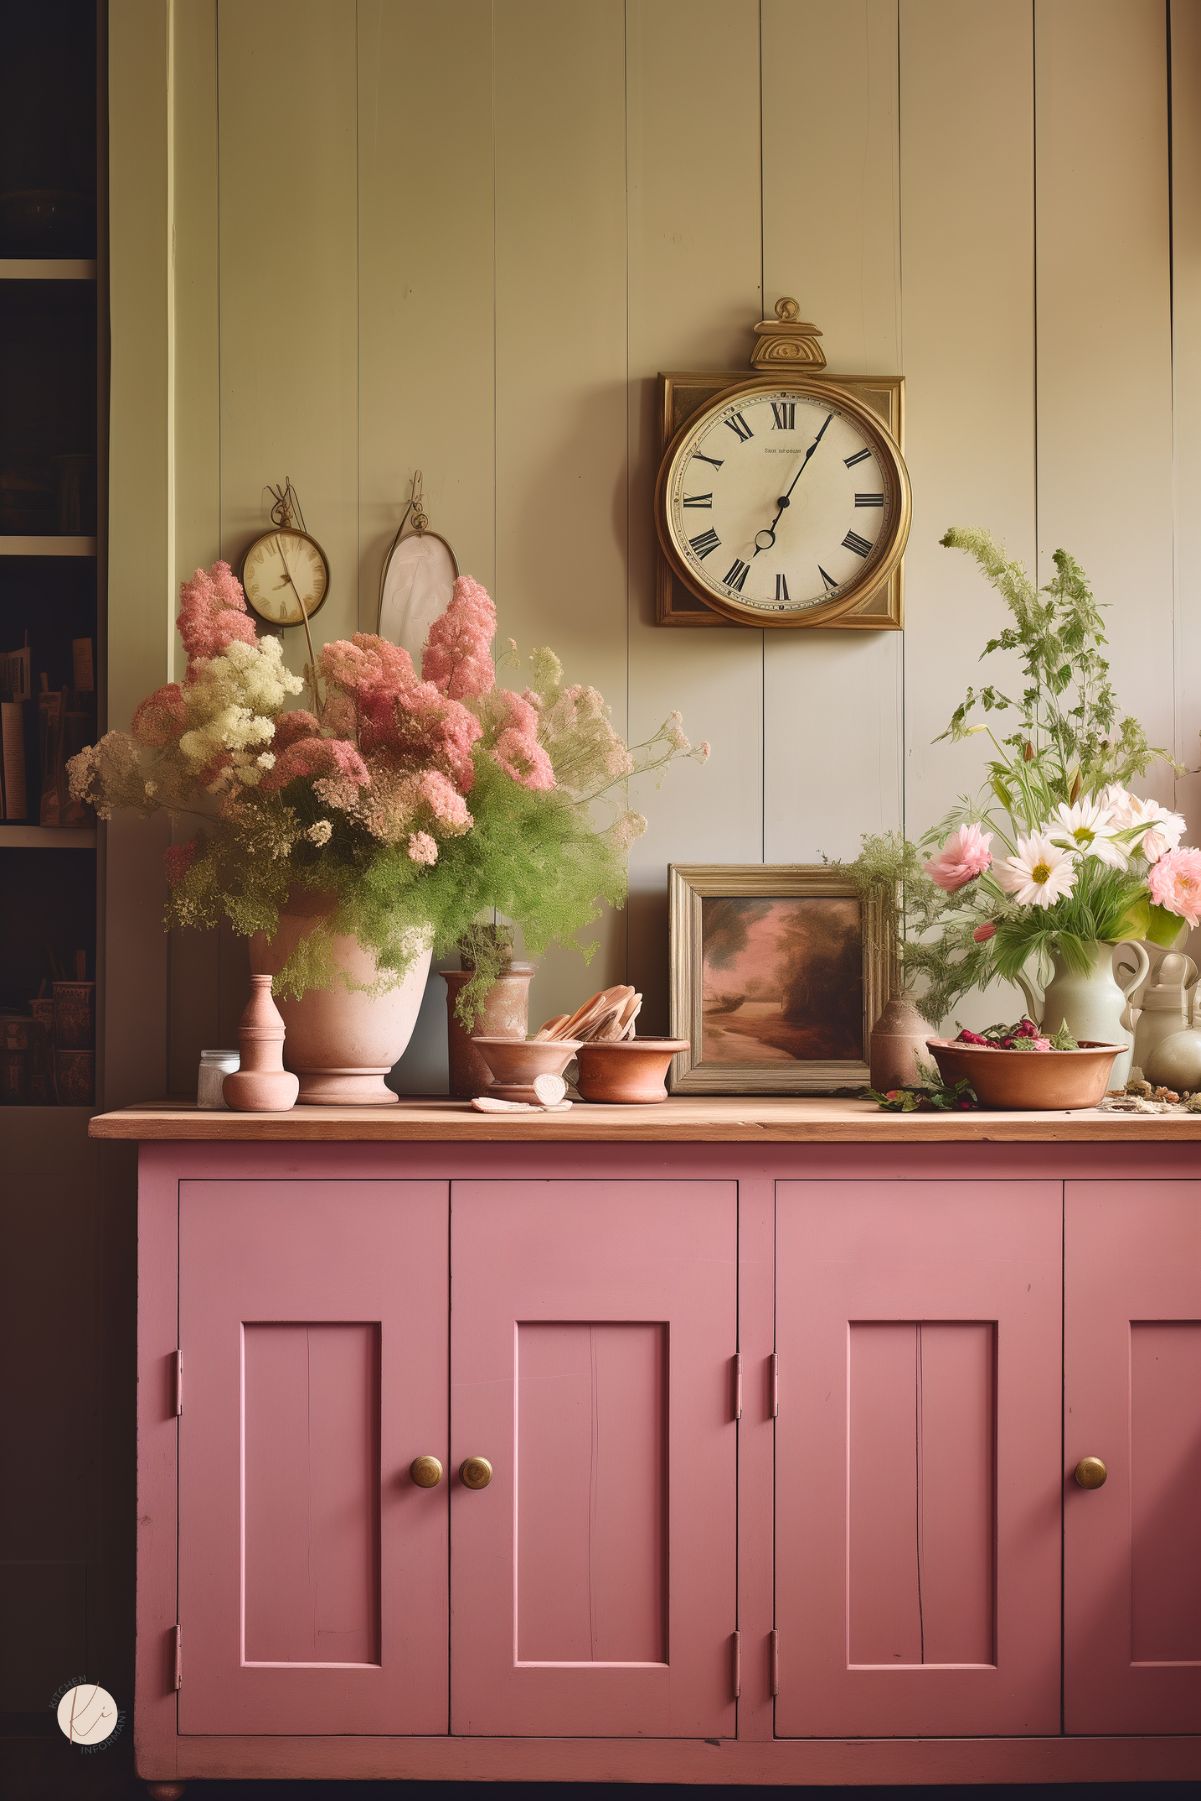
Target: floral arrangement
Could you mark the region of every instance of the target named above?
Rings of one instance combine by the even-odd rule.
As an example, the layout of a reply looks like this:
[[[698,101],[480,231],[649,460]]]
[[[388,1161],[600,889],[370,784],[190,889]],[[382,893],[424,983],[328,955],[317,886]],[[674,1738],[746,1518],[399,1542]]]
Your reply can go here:
[[[1087,971],[1092,945],[1130,938],[1171,945],[1183,926],[1201,925],[1201,850],[1183,846],[1184,818],[1130,787],[1155,761],[1173,759],[1151,745],[1137,720],[1119,714],[1106,656],[1102,615],[1079,565],[1062,549],[1054,554],[1054,576],[1042,589],[982,531],[951,530],[941,542],[970,553],[1005,602],[1012,622],[986,644],[982,656],[1015,655],[1021,676],[1013,691],[996,683],[969,689],[942,737],[957,740],[986,734],[993,750],[982,792],[964,800],[917,846],[893,834],[868,838],[853,871],[860,888],[892,888],[905,982],[927,1020],[938,1023],[964,993],[1055,954],[1071,969]]]
[[[532,653],[530,684],[520,693],[497,686],[495,606],[482,585],[459,577],[449,606],[431,628],[419,672],[406,650],[369,633],[326,644],[306,668],[311,706],[286,709],[306,684],[285,668],[278,638],[257,636],[240,584],[224,561],[182,584],[178,628],[188,660],[183,681],[162,687],[139,705],[128,732],[113,731],[70,761],[71,792],[105,819],[117,806],[197,817],[200,829],[167,852],[167,924],[208,927],[225,917],[241,934],[273,934],[290,895],[304,889],[332,898],[329,916],[304,938],[276,981],[276,992],[293,996],[333,979],[332,936],[350,933],[374,953],[384,983],[399,979],[431,938],[438,952],[465,943],[476,972],[460,997],[461,1016],[470,1023],[503,958],[503,941],[490,924],[497,911],[520,927],[531,952],[573,937],[598,916],[600,904],[624,899],[627,848],[647,822],[624,804],[625,781],[686,755],[705,760],[709,745],[691,746],[674,712],[648,740],[630,747],[616,731],[603,697],[594,688],[566,683],[559,660],[546,648]]]

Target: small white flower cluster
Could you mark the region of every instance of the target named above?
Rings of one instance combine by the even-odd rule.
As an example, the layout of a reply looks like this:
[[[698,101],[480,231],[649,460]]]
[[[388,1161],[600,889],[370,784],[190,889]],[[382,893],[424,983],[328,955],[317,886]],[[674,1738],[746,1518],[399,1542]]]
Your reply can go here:
[[[187,728],[179,739],[180,754],[199,773],[214,767],[216,771],[206,786],[212,793],[233,782],[252,788],[275,762],[274,754],[265,748],[274,737],[274,716],[281,710],[288,695],[302,692],[303,681],[284,667],[279,639],[263,638],[250,645],[236,640],[213,658],[196,660],[183,691]]]

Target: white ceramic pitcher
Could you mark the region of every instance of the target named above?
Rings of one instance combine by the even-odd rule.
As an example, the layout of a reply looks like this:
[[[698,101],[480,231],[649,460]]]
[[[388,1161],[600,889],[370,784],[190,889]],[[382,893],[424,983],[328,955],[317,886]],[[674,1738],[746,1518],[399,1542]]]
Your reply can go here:
[[[1042,990],[1033,976],[1024,971],[1017,977],[1031,1015],[1049,1036],[1065,1024],[1078,1040],[1122,1044],[1125,1048],[1115,1060],[1109,1084],[1111,1088],[1125,1087],[1132,1065],[1133,1026],[1128,996],[1146,978],[1150,966],[1146,948],[1136,941],[1124,941],[1120,944],[1098,943],[1092,947],[1091,966],[1087,973],[1070,970],[1059,956],[1051,955],[1052,977]],[[1133,973],[1123,968],[1121,983],[1114,976],[1114,956],[1118,948],[1136,961]]]

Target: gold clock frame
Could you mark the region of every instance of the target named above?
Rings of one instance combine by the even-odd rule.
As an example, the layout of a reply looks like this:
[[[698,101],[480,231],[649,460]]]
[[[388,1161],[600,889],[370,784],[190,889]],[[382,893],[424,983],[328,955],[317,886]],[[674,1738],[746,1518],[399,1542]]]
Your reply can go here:
[[[776,303],[775,318],[758,323],[750,369],[737,372],[679,372],[660,375],[660,454],[654,505],[658,550],[656,573],[656,623],[674,627],[728,627],[733,624],[794,630],[818,627],[829,630],[882,631],[903,629],[903,553],[911,521],[911,498],[907,474],[901,483],[902,527],[898,537],[901,548],[889,571],[873,574],[870,588],[848,606],[837,601],[786,620],[720,609],[714,598],[698,596],[665,548],[666,523],[662,497],[677,438],[682,438],[695,416],[727,392],[792,385],[823,393],[842,390],[894,440],[904,470],[904,377],[826,374],[818,327],[799,321],[797,303],[787,296]]]

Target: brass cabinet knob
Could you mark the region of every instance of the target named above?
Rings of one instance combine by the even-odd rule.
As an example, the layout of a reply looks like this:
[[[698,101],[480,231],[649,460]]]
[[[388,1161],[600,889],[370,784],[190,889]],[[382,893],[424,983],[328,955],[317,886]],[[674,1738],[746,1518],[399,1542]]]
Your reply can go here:
[[[1094,1456],[1086,1456],[1076,1464],[1073,1474],[1074,1480],[1079,1487],[1086,1490],[1098,1489],[1106,1482],[1108,1474],[1107,1466],[1103,1460]]]
[[[442,1481],[443,1467],[441,1461],[433,1456],[426,1455],[417,1457],[411,1464],[409,1472],[411,1479],[416,1486],[427,1489],[435,1487]]]
[[[460,1466],[459,1475],[464,1486],[472,1490],[480,1490],[489,1485],[493,1475],[493,1467],[488,1459],[481,1457],[472,1457],[465,1460]]]

